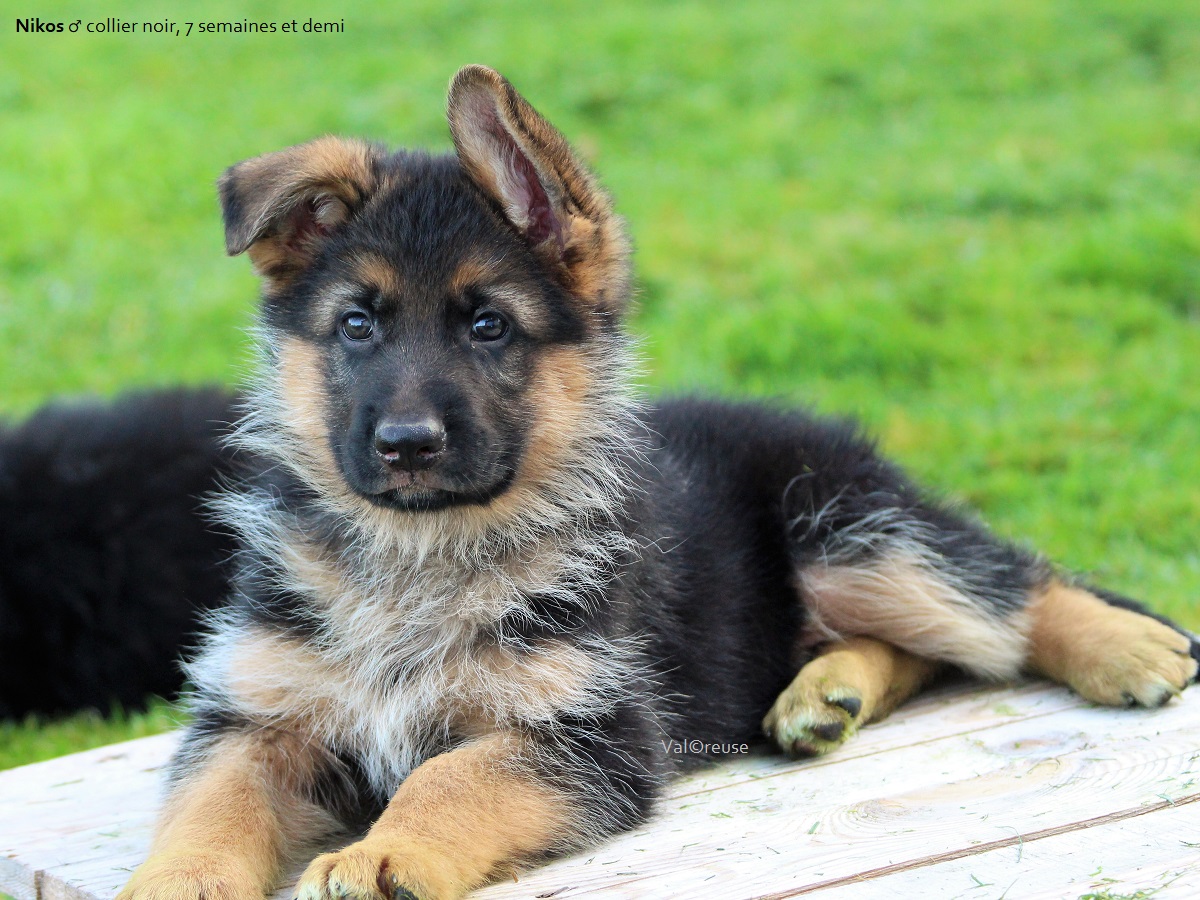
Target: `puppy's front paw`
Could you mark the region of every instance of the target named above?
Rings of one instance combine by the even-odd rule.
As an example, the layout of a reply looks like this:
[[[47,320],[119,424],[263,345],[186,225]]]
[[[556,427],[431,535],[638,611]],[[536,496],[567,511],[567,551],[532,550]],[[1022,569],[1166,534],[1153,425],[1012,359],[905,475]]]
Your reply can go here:
[[[217,854],[198,854],[194,855],[167,855],[153,856],[137,869],[125,888],[118,895],[116,900],[263,900],[263,894],[252,877],[231,861]]]
[[[313,860],[299,881],[295,892],[296,900],[453,900],[465,894],[465,888],[456,886],[439,857],[415,845],[392,845],[367,839],[337,852],[324,854]]]

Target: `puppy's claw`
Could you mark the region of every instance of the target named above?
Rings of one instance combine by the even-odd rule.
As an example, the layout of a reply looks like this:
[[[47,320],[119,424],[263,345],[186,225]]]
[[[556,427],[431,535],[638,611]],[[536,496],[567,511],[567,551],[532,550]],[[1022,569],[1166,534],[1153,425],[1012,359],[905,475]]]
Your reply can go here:
[[[857,696],[845,696],[840,698],[828,697],[825,698],[826,702],[839,707],[846,711],[851,718],[857,718],[862,708],[862,700]]]

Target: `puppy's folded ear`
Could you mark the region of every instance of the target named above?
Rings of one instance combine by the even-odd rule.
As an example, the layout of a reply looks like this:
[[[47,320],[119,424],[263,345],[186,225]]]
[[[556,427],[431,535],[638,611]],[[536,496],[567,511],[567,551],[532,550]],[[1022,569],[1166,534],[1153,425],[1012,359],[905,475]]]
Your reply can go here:
[[[561,135],[500,74],[485,66],[475,65],[462,68],[450,83],[447,114],[458,157],[472,181],[498,204],[509,223],[541,257],[570,292],[600,312],[620,313],[628,298],[628,247],[619,218],[613,213],[610,200]]]
[[[224,220],[227,253],[234,256],[248,250],[257,271],[273,283],[285,282],[310,262],[323,240],[356,213],[373,190],[376,180],[373,163],[376,151],[364,142],[326,136],[308,143],[245,161],[229,168],[218,181]]]

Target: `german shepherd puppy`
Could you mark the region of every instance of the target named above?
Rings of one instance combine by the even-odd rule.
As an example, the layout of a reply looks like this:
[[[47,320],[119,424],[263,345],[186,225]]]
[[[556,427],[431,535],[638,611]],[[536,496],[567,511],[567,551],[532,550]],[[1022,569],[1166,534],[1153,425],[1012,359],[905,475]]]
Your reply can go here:
[[[229,253],[248,252],[265,285],[258,333],[263,365],[236,438],[265,464],[220,502],[242,545],[232,598],[190,668],[195,719],[174,762],[171,788],[149,859],[125,887],[122,900],[260,900],[295,855],[369,825],[364,838],[311,861],[296,890],[302,900],[457,897],[519,866],[596,842],[645,820],[665,778],[762,733],[796,756],[826,753],[918,691],[944,662],[992,680],[1038,672],[1101,704],[1160,706],[1194,679],[1200,650],[1185,633],[1116,595],[1087,587],[922,493],[849,424],[755,406],[693,400],[644,405],[630,390],[630,345],[622,323],[630,297],[629,246],[608,199],[561,135],[494,70],[469,65],[450,84],[448,117],[456,154],[440,157],[329,137],[232,166],[219,181]]]

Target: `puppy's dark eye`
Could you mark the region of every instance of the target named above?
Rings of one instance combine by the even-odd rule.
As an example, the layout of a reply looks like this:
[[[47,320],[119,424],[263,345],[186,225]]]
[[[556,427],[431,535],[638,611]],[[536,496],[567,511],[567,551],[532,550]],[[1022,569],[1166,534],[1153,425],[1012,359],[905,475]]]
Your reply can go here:
[[[494,311],[486,310],[477,314],[471,328],[471,335],[474,340],[481,341],[494,341],[504,337],[510,327],[504,317]]]
[[[366,341],[373,335],[373,322],[367,314],[357,311],[345,313],[341,320],[341,332],[349,339],[355,341]]]

